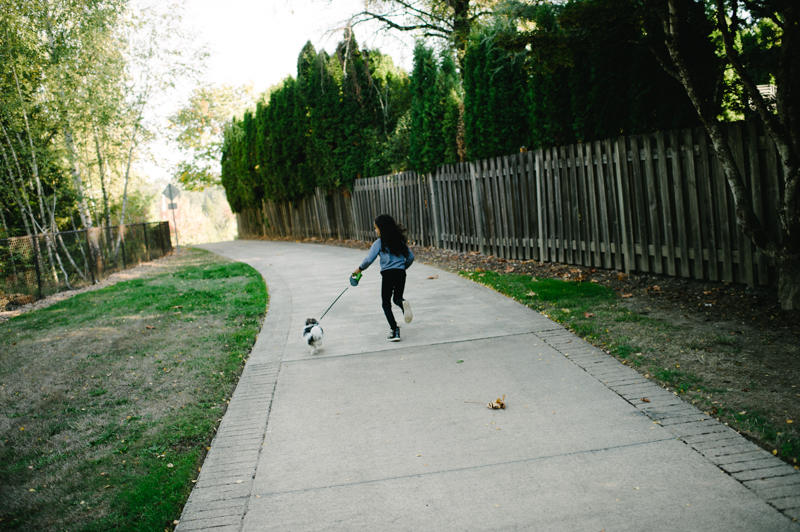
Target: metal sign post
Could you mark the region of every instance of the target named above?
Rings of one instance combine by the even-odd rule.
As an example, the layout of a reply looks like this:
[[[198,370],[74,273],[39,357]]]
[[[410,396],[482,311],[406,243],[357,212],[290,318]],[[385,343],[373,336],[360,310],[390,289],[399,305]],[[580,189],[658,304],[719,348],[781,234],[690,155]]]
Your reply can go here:
[[[175,210],[177,209],[177,205],[174,201],[180,194],[180,190],[176,187],[169,183],[162,194],[169,199],[168,209],[172,210],[173,216],[173,222],[175,227],[176,243],[176,252],[179,252],[178,230],[175,215]]]

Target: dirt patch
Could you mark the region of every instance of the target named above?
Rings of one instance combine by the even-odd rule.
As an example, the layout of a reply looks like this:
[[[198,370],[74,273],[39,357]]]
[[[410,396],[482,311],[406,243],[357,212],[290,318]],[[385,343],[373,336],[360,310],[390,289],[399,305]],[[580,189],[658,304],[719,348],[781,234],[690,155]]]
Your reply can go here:
[[[22,313],[39,308],[40,312],[24,314],[0,324],[0,472],[0,530],[83,530],[90,522],[96,530],[164,530],[178,518],[218,421],[222,418],[239,373],[260,329],[266,305],[264,281],[252,268],[203,251],[189,250],[115,275],[100,285],[79,292],[99,291],[72,298],[78,291],[60,294],[21,309]]]
[[[719,282],[702,282],[674,277],[650,275],[628,275],[614,270],[530,261],[514,261],[485,255],[411,246],[418,261],[451,272],[483,270],[583,282],[594,282],[612,288],[619,296],[619,303],[629,310],[631,314],[604,322],[593,317],[592,326],[575,332],[612,355],[617,356],[652,380],[680,394],[683,398],[737,429],[766,449],[774,451],[788,463],[796,465],[800,448],[796,426],[800,424],[800,311],[782,311],[775,287],[749,288],[743,285]],[[370,242],[310,239],[306,241],[367,250]]]

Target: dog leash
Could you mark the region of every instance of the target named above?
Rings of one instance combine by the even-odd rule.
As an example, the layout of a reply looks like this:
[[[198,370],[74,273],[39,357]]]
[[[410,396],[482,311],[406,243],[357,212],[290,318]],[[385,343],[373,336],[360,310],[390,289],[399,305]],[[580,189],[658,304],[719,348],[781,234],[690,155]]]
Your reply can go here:
[[[320,323],[322,319],[338,300],[349,288],[349,286],[345,288],[345,289],[334,301],[323,314],[318,320]]]
[[[327,313],[334,305],[339,299],[349,288],[348,285],[342,292],[334,301],[317,321],[321,322],[322,319]],[[350,276],[350,282],[351,286],[357,286],[363,274],[359,273]]]

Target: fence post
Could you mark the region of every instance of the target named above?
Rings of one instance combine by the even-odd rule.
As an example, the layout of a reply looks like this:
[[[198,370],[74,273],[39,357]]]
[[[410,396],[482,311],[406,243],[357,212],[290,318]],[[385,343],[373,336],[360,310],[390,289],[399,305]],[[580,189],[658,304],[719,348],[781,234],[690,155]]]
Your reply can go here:
[[[38,244],[37,237],[34,231],[34,235],[31,237],[31,241],[34,255],[35,271],[36,273],[38,290],[40,299],[43,299],[43,295],[41,274],[39,261]]]
[[[117,228],[120,233],[120,243],[122,254],[122,258],[123,270],[127,268],[126,254],[125,247],[125,231],[126,225],[121,225]]]
[[[89,235],[89,231],[88,228],[85,232],[88,250],[89,252],[89,269],[92,280],[92,284],[97,284],[97,277],[95,273],[97,259],[95,256],[93,245],[92,247],[91,242]]]
[[[436,248],[440,248],[440,227],[439,214],[438,195],[436,192],[436,187],[434,181],[434,173],[428,173],[427,176],[431,197],[431,203],[433,210],[433,225],[435,238],[434,247]]]
[[[471,182],[472,182],[474,216],[479,250],[480,254],[485,254],[483,223],[482,191],[481,182],[478,181],[477,174],[475,167],[475,163],[472,161],[469,165]]]
[[[169,253],[167,252],[172,252],[171,237],[171,231],[169,227],[169,222],[168,221],[164,222],[161,222],[162,246],[166,247],[164,254]]]
[[[148,262],[150,261],[149,246],[148,242],[147,233],[148,224],[146,223],[142,223],[144,238],[146,254],[146,259]]]

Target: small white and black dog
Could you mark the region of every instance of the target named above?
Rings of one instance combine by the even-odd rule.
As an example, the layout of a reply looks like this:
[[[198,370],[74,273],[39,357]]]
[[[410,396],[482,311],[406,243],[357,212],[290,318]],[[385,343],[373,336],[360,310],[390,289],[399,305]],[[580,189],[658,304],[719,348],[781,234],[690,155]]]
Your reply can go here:
[[[324,333],[323,330],[315,318],[307,318],[303,331],[302,336],[309,346],[312,355],[316,354],[318,348],[322,346],[322,342]]]

